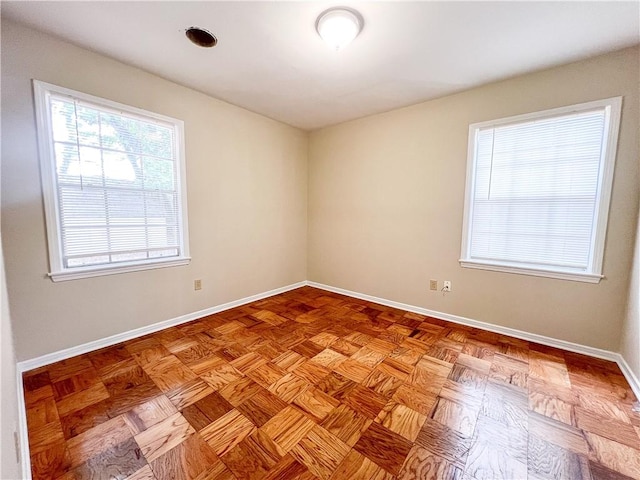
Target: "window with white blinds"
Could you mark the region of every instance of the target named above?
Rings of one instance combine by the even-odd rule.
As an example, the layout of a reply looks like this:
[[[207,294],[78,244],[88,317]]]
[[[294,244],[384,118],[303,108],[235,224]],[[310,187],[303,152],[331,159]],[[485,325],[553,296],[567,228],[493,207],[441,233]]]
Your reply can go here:
[[[621,97],[470,125],[466,200],[461,262],[462,266],[583,281],[598,282],[602,276],[602,261],[619,123],[621,101]]]
[[[188,262],[183,147],[183,125],[181,121],[34,80],[38,120],[43,187],[47,220],[51,273],[53,280],[62,280],[151,268],[184,264]]]

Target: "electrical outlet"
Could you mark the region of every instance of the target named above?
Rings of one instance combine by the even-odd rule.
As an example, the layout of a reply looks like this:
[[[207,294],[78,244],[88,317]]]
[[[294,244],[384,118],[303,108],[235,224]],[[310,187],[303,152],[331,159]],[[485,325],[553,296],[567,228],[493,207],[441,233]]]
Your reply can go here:
[[[202,288],[202,283],[201,279],[197,279],[195,280],[194,281],[194,290],[201,290]]]
[[[444,281],[443,284],[443,291],[446,292],[451,292],[452,288],[451,285],[451,281]]]
[[[430,290],[435,291],[437,291],[437,280],[432,280],[434,279],[430,280]]]

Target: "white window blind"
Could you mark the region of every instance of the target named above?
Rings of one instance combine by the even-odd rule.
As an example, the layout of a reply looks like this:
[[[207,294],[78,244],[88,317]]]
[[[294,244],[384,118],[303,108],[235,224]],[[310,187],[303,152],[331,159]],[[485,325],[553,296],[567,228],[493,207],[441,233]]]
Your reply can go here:
[[[53,218],[47,220],[58,243],[49,249],[52,257],[52,275],[74,272],[100,271],[112,267],[148,266],[163,262],[186,258],[181,153],[181,122],[100,99],[38,82],[36,92],[40,95],[42,128],[47,139],[43,154],[49,175],[43,175],[43,182],[48,181],[45,198]]]
[[[618,99],[616,111],[619,117],[619,98],[535,114],[470,126],[470,161],[465,218],[465,235],[461,260],[464,266],[501,266],[506,268],[528,270],[533,273],[558,272],[572,278],[572,274],[599,277],[616,144],[611,144],[617,134],[617,122],[612,122],[612,107]]]

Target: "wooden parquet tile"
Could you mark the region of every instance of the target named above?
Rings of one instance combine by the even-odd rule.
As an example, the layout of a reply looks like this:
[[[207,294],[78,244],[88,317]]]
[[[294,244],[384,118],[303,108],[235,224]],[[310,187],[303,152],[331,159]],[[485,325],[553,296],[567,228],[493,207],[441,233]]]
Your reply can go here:
[[[146,465],[146,461],[142,455],[136,442],[132,437],[122,442],[99,454],[92,457],[85,462],[74,468],[66,475],[62,478],[72,478],[75,480],[101,478],[126,478]]]
[[[60,442],[64,441],[64,435],[61,429],[61,426],[59,422],[53,421],[29,430],[29,439],[30,449],[32,453],[38,453],[48,449]]]
[[[229,412],[200,431],[200,433],[203,437],[214,449],[217,455],[222,456],[255,430],[254,424],[235,409]]]
[[[289,373],[274,383],[269,387],[269,391],[286,402],[291,402],[311,386],[307,381],[293,373]]]
[[[427,417],[401,404],[390,401],[377,416],[376,421],[390,430],[401,435],[408,440],[414,442]]]
[[[374,422],[367,429],[353,448],[370,459],[389,473],[396,475],[400,470],[411,448],[412,444],[403,437],[383,426]]]
[[[308,468],[310,472],[319,478],[324,480],[328,480],[346,456],[350,450],[350,447],[338,438],[321,427],[316,425],[313,429],[292,448],[291,455]]]
[[[223,461],[238,479],[252,479],[265,477],[278,462],[282,457],[278,448],[275,444],[264,432],[257,430],[254,433],[244,439],[224,456]]]
[[[339,401],[321,391],[316,388],[312,387],[301,394],[294,400],[294,404],[317,422],[320,422],[326,418],[340,403]]]
[[[154,460],[182,442],[195,432],[193,428],[179,412],[157,423],[151,427],[135,436],[136,441],[140,446],[142,452],[148,461]]]
[[[434,480],[462,480],[463,470],[456,466],[426,450],[417,445],[412,448],[405,463],[402,471],[398,477],[399,480],[411,480],[415,479]]]
[[[58,411],[56,407],[56,403],[54,397],[47,397],[30,408],[27,409],[26,413],[29,424],[33,429],[41,427],[52,422],[58,422],[59,418]]]
[[[166,452],[149,463],[154,477],[158,480],[187,480],[195,478],[210,467],[215,465],[219,461],[218,457],[213,450],[197,433],[190,436],[185,440]]]
[[[169,400],[166,396],[162,395],[135,407],[125,414],[125,419],[130,429],[134,435],[141,433],[150,427],[172,415],[178,412],[175,406]]]
[[[396,478],[390,474],[363,455],[352,449],[334,473],[331,478],[336,479],[369,480],[390,480]]]
[[[640,415],[631,410],[635,397],[616,364],[315,289],[305,287],[24,373],[23,377],[33,479],[70,480],[116,478],[139,480],[367,480],[602,479],[617,480],[640,479]]]
[[[280,448],[282,452],[287,453],[315,426],[315,422],[298,409],[290,406],[284,409],[272,418],[262,427],[262,431],[268,435]]]
[[[466,437],[434,420],[427,419],[423,425],[415,441],[416,444],[440,457],[448,460],[452,463],[464,469],[471,444],[471,438]]]
[[[590,480],[590,475],[588,461],[586,457],[554,444],[534,435],[530,435],[528,447],[528,471],[537,477],[542,478],[551,478],[561,480]]]
[[[63,416],[91,405],[97,402],[108,398],[109,394],[106,388],[102,382],[99,382],[84,390],[81,390],[64,397],[56,402],[59,415]]]
[[[477,426],[473,436],[465,468],[465,473],[475,479],[492,479],[496,478],[513,479],[527,478],[527,462],[528,440],[526,431],[518,428],[504,426],[490,418],[479,415]]]

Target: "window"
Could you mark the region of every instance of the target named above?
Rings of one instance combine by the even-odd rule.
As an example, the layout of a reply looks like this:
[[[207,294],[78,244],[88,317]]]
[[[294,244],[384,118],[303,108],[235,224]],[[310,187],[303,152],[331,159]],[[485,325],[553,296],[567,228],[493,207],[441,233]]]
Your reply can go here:
[[[621,107],[621,97],[614,98],[470,125],[469,150],[461,261],[461,266],[597,283],[602,277],[602,261]]]
[[[34,80],[41,168],[50,258],[50,276],[56,281],[185,264],[189,263],[183,140],[183,122],[178,120]]]

